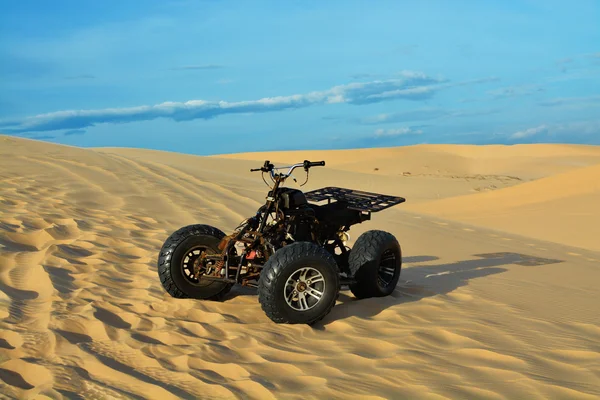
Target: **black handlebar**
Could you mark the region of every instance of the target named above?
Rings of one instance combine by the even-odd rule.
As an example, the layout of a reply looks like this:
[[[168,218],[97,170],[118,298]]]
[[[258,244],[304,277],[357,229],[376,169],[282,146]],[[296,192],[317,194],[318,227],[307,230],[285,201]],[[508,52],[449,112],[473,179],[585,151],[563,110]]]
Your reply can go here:
[[[319,161],[313,162],[306,160],[304,162],[304,169],[307,170],[308,170],[308,168],[316,166],[325,166],[325,161]]]
[[[252,172],[260,171],[265,172],[269,172],[273,170],[274,166],[275,165],[271,164],[269,160],[266,160],[263,166],[263,167],[249,170]]]
[[[325,166],[325,161],[320,161],[312,162],[308,160],[304,160],[304,162],[296,165],[292,166],[292,169],[298,166],[302,166],[307,172],[309,168],[317,166]],[[273,164],[268,160],[267,159],[264,163],[263,167],[259,168],[252,169],[249,171],[254,172],[260,171],[265,172],[271,172],[275,168]]]

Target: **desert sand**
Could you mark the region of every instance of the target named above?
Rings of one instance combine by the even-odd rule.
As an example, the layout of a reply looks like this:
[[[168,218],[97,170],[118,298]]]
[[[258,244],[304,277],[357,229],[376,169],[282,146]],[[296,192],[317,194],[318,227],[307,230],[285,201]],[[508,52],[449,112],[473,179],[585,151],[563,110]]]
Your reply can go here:
[[[84,149],[0,135],[0,398],[171,399],[181,398],[308,399],[594,399],[600,396],[600,160],[600,147],[558,145],[480,146],[426,145],[384,149],[259,153],[203,157],[137,149]],[[356,301],[345,289],[332,313],[315,326],[273,324],[261,311],[254,289],[235,288],[223,303],[171,298],[160,286],[155,265],[159,248],[171,232],[186,224],[207,223],[229,232],[261,205],[267,190],[259,175],[248,170],[260,166],[265,159],[284,164],[305,160],[327,160],[326,168],[313,168],[306,190],[328,185],[354,188],[407,197],[406,203],[373,215],[373,220],[352,228],[352,240],[368,229],[384,229],[399,237],[405,258],[400,282],[392,297]],[[301,171],[295,174],[299,184],[305,180]]]

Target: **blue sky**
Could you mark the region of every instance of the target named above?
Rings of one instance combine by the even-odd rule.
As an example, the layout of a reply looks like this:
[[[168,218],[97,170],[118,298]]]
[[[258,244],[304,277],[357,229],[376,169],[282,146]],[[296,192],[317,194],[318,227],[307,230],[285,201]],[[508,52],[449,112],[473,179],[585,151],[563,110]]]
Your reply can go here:
[[[523,0],[485,1],[281,1],[129,0],[125,1],[23,0],[18,2],[0,1],[0,129],[2,133],[79,146],[115,146],[148,148],[197,154],[207,154],[284,149],[318,149],[391,146],[425,143],[521,143],[552,142],[600,144],[600,3],[594,0],[562,1]]]

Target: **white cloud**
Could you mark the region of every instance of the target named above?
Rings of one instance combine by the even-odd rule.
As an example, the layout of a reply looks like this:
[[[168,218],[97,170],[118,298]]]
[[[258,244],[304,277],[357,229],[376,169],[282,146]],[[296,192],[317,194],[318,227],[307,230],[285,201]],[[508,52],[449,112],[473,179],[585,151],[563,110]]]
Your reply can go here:
[[[561,124],[557,124],[549,128],[549,130],[557,135],[562,136],[572,136],[579,135],[591,137],[596,139],[597,143],[600,138],[600,120],[590,120],[588,121],[575,121]]]
[[[123,108],[113,108],[90,110],[70,110],[47,113],[10,121],[0,121],[0,128],[6,133],[15,133],[49,131],[87,128],[102,123],[121,123],[152,120],[158,118],[169,118],[176,121],[184,121],[196,119],[208,119],[226,114],[259,113],[301,108],[319,104],[343,103],[355,105],[368,104],[399,99],[416,101],[429,99],[438,91],[446,88],[491,81],[489,78],[445,84],[440,78],[432,78],[420,72],[401,71],[403,78],[365,82],[357,82],[336,86],[326,90],[288,96],[281,96],[238,102],[194,100],[183,102],[165,102],[160,104]]]
[[[502,98],[522,96],[530,95],[539,92],[543,92],[545,89],[538,85],[523,85],[519,86],[514,86],[501,88],[489,91],[487,92],[497,99]]]
[[[544,124],[531,128],[519,131],[507,136],[506,137],[510,143],[527,142],[564,143],[577,143],[600,144],[600,120],[596,119],[584,120],[561,123]]]
[[[590,96],[578,97],[558,98],[550,99],[539,103],[540,105],[545,106],[551,107],[558,106],[572,105],[591,104],[600,103],[600,95],[592,95]]]
[[[0,125],[6,133],[15,133],[72,129],[80,129],[103,123],[120,123],[150,120],[158,118],[169,118],[178,121],[213,118],[222,114],[278,111],[286,109],[307,107],[311,105],[332,103],[365,104],[400,98],[416,100],[423,98],[423,93],[418,90],[421,86],[437,82],[435,78],[430,78],[423,74],[411,73],[406,78],[339,85],[327,90],[287,96],[280,96],[255,100],[234,102],[219,101],[192,100],[185,102],[165,102],[157,105],[89,110],[70,110],[54,112],[27,117],[21,120],[0,122]],[[431,96],[436,90],[426,89],[427,94]],[[380,99],[377,95],[383,95]]]
[[[379,129],[375,130],[374,135],[377,137],[385,137],[405,135],[414,135],[423,134],[422,130],[416,130],[412,128],[408,127],[401,127],[403,128],[387,129]]]
[[[328,104],[342,103],[345,102],[343,95],[339,94],[341,95],[336,95],[328,98],[327,101]]]
[[[427,78],[427,77],[423,72],[417,71],[406,70],[402,70],[397,73],[397,75],[402,76],[408,78]]]
[[[521,139],[531,137],[547,131],[547,126],[545,125],[542,125],[535,127],[513,133],[510,137],[510,139]]]
[[[492,114],[498,112],[498,109],[463,110],[445,110],[445,109],[429,107],[430,108],[424,108],[381,114],[364,118],[359,120],[359,123],[366,125],[372,125],[415,121],[426,121],[444,118],[452,118],[473,117]]]

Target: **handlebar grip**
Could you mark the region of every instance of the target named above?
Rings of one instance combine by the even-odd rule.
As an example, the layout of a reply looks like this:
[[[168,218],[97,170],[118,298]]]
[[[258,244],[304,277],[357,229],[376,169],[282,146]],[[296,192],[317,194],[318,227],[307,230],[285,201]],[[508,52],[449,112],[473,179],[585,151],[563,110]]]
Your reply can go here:
[[[264,172],[269,172],[273,170],[274,166],[275,165],[271,164],[269,160],[266,160],[264,163],[263,167],[254,169],[250,169],[251,172],[261,171]]]
[[[308,168],[316,166],[325,166],[325,161],[321,161],[313,162],[306,160],[304,162],[304,169],[307,170],[308,170]]]

